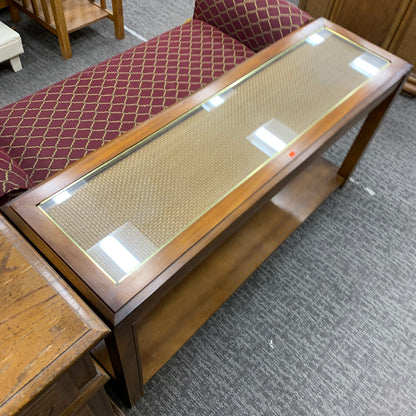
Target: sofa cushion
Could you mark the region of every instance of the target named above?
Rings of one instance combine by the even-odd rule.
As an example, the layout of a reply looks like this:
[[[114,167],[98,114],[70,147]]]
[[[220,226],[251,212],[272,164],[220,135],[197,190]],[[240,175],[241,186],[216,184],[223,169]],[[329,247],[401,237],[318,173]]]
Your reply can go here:
[[[193,20],[159,36],[25,98],[0,110],[0,135],[2,145],[27,173],[33,182],[39,182],[95,149],[188,95],[254,54],[242,44],[204,22]]]
[[[0,148],[0,178],[1,182],[0,191],[0,201],[5,203],[5,196],[10,193],[15,193],[19,190],[24,190],[30,188],[33,184],[26,174],[11,158],[4,149]]]
[[[251,49],[257,52],[285,36],[312,19],[307,13],[285,0],[195,0],[194,18],[202,20],[218,28],[225,33],[240,41]]]

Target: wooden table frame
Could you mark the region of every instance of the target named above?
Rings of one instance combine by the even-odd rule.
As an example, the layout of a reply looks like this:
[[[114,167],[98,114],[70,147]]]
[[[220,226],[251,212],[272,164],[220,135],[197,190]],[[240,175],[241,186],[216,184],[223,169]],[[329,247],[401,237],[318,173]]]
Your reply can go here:
[[[158,370],[285,239],[337,188],[341,187],[350,176],[393,99],[400,90],[411,69],[411,65],[321,17],[286,37],[240,65],[206,87],[94,152],[5,206],[3,210],[14,223],[62,273],[93,307],[113,330],[106,340],[106,346],[96,350],[96,358],[115,378],[127,403],[133,403],[141,397],[144,385]],[[287,151],[280,154],[232,192],[141,267],[132,283],[125,279],[116,287],[107,279],[103,282],[102,271],[91,269],[88,259],[83,259],[78,249],[36,207],[39,203],[193,108],[260,65],[314,32],[322,26],[332,29],[341,35],[391,61],[389,66],[355,92],[303,134],[288,148],[298,156],[290,158]],[[342,165],[338,167],[319,156],[365,115],[365,121]],[[79,278],[88,274],[88,280]]]

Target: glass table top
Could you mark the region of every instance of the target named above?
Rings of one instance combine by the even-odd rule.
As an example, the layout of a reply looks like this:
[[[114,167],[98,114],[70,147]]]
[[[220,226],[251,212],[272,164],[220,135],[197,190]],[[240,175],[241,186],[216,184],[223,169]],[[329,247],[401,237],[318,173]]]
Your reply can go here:
[[[293,46],[188,113],[58,193],[39,204],[38,208],[46,215],[116,284],[120,282],[177,236],[272,158],[284,151],[304,132],[389,64],[386,60],[351,42],[325,27]]]

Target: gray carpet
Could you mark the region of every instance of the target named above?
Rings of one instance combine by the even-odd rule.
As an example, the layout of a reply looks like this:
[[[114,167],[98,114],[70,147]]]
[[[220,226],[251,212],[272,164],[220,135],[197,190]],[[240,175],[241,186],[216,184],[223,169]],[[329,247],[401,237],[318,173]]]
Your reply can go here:
[[[134,409],[124,409],[127,415],[285,415],[416,416],[416,100],[399,96],[348,184],[328,199],[251,277],[166,365],[147,383],[145,396]],[[5,64],[0,66],[0,102],[5,104],[130,46],[139,40],[128,34],[123,42],[113,40],[111,22],[102,22],[85,29],[73,37],[74,58],[67,62],[60,59],[56,38],[42,33],[43,29],[24,20],[25,29],[22,36],[26,51],[23,57],[24,71],[14,75]],[[147,2],[126,0],[126,25],[147,39],[186,19],[192,12],[192,2]],[[327,153],[329,158],[338,161],[353,137],[349,135]],[[7,13],[0,12],[0,19],[7,22]]]

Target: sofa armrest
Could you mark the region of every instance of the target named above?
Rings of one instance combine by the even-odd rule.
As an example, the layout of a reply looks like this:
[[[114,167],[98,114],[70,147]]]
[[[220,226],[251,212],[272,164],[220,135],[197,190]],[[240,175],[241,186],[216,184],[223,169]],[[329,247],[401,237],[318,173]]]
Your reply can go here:
[[[0,188],[0,204],[7,202],[10,198],[10,194],[15,194],[19,191],[27,189],[34,185],[30,179],[20,166],[15,163],[4,149],[0,147],[0,179],[1,183]]]
[[[203,20],[257,52],[285,36],[312,19],[307,13],[285,0],[195,0],[194,19]]]

